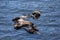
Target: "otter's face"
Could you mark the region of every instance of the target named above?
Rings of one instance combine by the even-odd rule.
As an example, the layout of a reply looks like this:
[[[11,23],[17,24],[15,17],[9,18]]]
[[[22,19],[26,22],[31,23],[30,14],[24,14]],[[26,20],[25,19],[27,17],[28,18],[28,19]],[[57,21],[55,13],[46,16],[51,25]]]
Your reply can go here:
[[[20,25],[18,21],[20,18],[21,17],[17,17],[11,20],[14,22],[14,29],[17,29],[15,30],[20,29]]]

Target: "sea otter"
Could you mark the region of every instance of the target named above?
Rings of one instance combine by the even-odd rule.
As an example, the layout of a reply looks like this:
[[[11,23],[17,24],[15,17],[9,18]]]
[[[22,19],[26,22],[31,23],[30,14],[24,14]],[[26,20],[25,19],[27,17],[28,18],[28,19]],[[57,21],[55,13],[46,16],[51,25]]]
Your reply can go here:
[[[40,11],[33,11],[32,14],[22,14],[25,16],[20,16],[26,18],[30,18],[30,17],[34,19],[38,19],[41,15]]]
[[[12,20],[14,23],[14,28],[17,30],[22,28],[25,27],[24,29],[28,32],[32,34],[33,33],[38,33],[38,29],[36,29],[36,27],[32,22],[28,21],[25,20],[19,17],[17,17]]]
[[[33,11],[31,16],[35,19],[38,19],[41,15],[42,14],[38,11]]]
[[[36,33],[41,34],[37,31],[39,31],[33,23],[24,19],[28,18],[31,17],[31,18],[38,19],[40,16],[40,12],[39,11],[35,11],[31,14],[33,15],[30,15],[20,16],[13,19],[12,20],[14,23],[14,28],[17,30],[23,28],[28,32],[32,34],[32,33]]]

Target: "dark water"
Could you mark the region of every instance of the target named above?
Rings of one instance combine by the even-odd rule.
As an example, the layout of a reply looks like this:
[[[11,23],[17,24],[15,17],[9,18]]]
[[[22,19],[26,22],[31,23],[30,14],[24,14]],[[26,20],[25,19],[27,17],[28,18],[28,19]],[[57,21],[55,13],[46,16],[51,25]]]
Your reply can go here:
[[[8,0],[0,0],[0,40],[60,40],[60,0],[14,0],[16,1]],[[42,33],[40,35],[36,34],[30,34],[28,33],[24,30],[23,29],[19,30],[15,30],[13,27],[13,22],[11,21],[14,17],[19,16],[23,14],[26,14],[33,13],[31,12],[35,10],[37,10],[41,11],[41,18],[40,16],[39,21],[34,21],[34,24],[36,24],[37,28],[38,28],[40,33]],[[31,20],[32,21],[33,23],[33,20]]]

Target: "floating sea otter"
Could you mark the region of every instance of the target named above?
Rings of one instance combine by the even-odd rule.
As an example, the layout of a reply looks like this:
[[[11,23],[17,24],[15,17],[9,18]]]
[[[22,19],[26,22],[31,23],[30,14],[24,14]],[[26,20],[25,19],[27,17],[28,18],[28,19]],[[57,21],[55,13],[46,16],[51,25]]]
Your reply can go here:
[[[32,14],[23,14],[25,15],[20,17],[29,18],[30,17],[34,19],[38,19],[41,15],[42,14],[38,11],[33,11]]]
[[[19,16],[21,17],[17,17],[11,20],[14,22],[14,28],[17,30],[23,28],[25,28],[26,31],[33,34],[34,33],[36,33],[41,34],[38,32],[38,28],[37,30],[35,26],[32,22],[24,20],[26,18],[30,16]],[[31,16],[31,17],[36,18],[38,18],[40,16],[40,12],[36,11],[34,11]]]
[[[38,11],[33,11],[32,16],[34,19],[38,19],[41,15],[42,14]]]

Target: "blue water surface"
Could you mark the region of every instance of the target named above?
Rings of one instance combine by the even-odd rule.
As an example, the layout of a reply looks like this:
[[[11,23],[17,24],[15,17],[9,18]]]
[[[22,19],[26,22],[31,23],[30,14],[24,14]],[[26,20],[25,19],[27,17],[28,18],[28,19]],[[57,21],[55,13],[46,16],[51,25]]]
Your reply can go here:
[[[60,40],[60,0],[0,0],[0,40]],[[27,33],[24,29],[18,30],[16,30],[14,29],[12,19],[18,16],[20,16],[24,14],[30,14],[34,11],[37,10],[41,12],[41,15],[39,19],[37,20],[39,21],[30,19],[37,27],[37,29],[39,29],[39,31],[41,34],[40,35],[36,34],[31,34]]]

